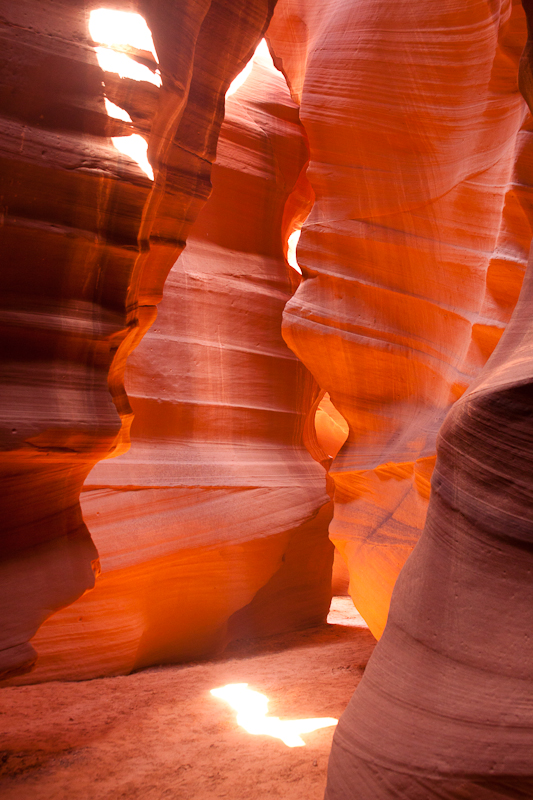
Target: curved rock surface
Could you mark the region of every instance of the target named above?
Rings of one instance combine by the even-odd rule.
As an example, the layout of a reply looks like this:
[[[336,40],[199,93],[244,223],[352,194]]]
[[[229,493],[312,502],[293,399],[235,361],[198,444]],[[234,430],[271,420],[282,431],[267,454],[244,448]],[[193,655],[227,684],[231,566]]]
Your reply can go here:
[[[352,599],[377,637],[383,632],[394,581],[424,527],[437,432],[450,407],[474,379],[496,345],[517,299],[532,231],[517,202],[530,186],[520,186],[520,173],[528,159],[530,119],[517,87],[517,63],[525,38],[525,18],[519,3],[506,1],[488,4],[480,0],[339,2],[312,3],[301,0],[279,0],[267,36],[277,64],[287,76],[309,140],[310,163],[307,175],[317,199],[302,231],[298,255],[305,279],[284,311],[284,337],[349,424],[349,438],[333,462],[330,473],[335,483],[335,512],[329,534],[350,566]]]
[[[336,730],[329,766],[326,800],[352,800],[355,789],[360,800],[387,800],[401,796],[416,800],[487,800],[533,796],[533,643],[531,635],[533,600],[533,321],[533,259],[530,253],[526,277],[511,320],[481,375],[452,408],[440,431],[428,513],[424,532],[395,585],[386,628],[361,682]],[[532,3],[525,2],[530,34],[521,64],[521,89],[531,109],[533,105]],[[523,135],[517,171],[531,182],[531,160],[526,159],[528,137]],[[531,219],[530,201],[517,181],[525,215]],[[504,220],[506,230],[517,230],[517,214],[508,214]],[[505,206],[517,210],[516,202]]]
[[[213,192],[192,229],[185,250],[169,274],[155,323],[128,361],[125,384],[134,415],[131,449],[124,455],[100,462],[89,475],[82,494],[83,515],[100,553],[102,571],[95,589],[45,623],[34,639],[40,658],[30,681],[114,674],[156,663],[193,660],[221,650],[230,639],[269,634],[324,621],[330,604],[333,547],[327,536],[332,506],[325,489],[325,470],[311,458],[303,444],[304,427],[317,390],[313,380],[281,338],[282,311],[294,288],[283,252],[282,227],[291,228],[292,220],[284,220],[285,206],[307,161],[307,149],[295,105],[281,74],[274,68],[265,46],[266,55],[256,55],[253,71],[242,87],[228,99],[212,176]]]
[[[46,617],[93,586],[97,553],[81,516],[78,496],[88,472],[99,459],[125,449],[131,415],[122,384],[125,358],[153,320],[165,277],[182,248],[187,231],[209,193],[209,175],[223,114],[224,94],[231,81],[248,60],[269,19],[274,3],[270,0],[185,0],[179,3],[141,0],[135,5],[151,31],[159,63],[147,52],[128,47],[123,58],[135,57],[151,80],[134,80],[100,68],[88,27],[90,9],[81,1],[2,3],[2,53],[0,154],[2,161],[3,345],[2,454],[2,525],[0,673],[31,668],[36,653],[27,641]],[[134,134],[148,142],[148,156],[156,176],[152,182],[134,160],[119,154],[110,139]],[[113,2],[113,8],[131,12],[131,3]],[[119,119],[109,118],[108,109],[118,108]]]
[[[386,628],[362,681],[340,721],[330,757],[327,800],[353,800],[355,787],[360,800],[387,800],[401,796],[416,800],[470,798],[477,800],[533,796],[533,644],[531,634],[533,599],[533,424],[533,326],[530,318],[533,299],[533,266],[530,262],[520,301],[496,351],[477,382],[453,407],[441,430],[428,514],[424,533],[397,580]]]

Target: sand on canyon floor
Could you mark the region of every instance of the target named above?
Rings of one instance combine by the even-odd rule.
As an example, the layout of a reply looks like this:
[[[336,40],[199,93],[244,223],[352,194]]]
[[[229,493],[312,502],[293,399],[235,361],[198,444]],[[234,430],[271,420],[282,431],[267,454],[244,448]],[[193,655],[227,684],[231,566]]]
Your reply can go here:
[[[232,683],[246,683],[269,698],[268,714],[283,720],[340,716],[358,683],[376,641],[353,608],[350,598],[334,598],[328,625],[262,640],[235,643],[224,659],[183,666],[156,667],[126,676],[79,682],[58,682],[0,689],[0,795],[3,800],[217,800],[221,798],[252,800],[322,800],[326,779],[327,762],[334,726],[302,734],[306,746],[289,747],[277,738],[249,733],[237,724],[236,712],[223,700],[211,695],[210,690]]]

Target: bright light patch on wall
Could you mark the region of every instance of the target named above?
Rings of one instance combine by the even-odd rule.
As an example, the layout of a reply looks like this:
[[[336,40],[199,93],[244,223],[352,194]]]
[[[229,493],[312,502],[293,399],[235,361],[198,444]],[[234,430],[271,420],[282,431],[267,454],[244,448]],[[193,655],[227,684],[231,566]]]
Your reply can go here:
[[[265,39],[262,39],[255,51],[251,59],[233,81],[226,93],[226,99],[233,95],[247,79],[252,71],[254,59],[257,57],[260,58],[264,58],[271,60],[270,53]]]
[[[118,74],[120,78],[129,78],[138,81],[143,81],[150,82],[159,88],[161,85],[161,77],[159,73],[154,73],[146,66],[135,61],[126,54],[122,52],[115,52],[110,49],[102,47],[96,47],[95,49],[99,66],[106,72],[112,72]]]
[[[117,50],[132,48],[149,52],[153,55],[155,61],[159,63],[150,30],[145,20],[141,15],[134,13],[102,8],[90,12],[89,30],[93,41]]]
[[[288,238],[287,260],[290,266],[302,275],[302,272],[297,260],[296,252],[301,233],[301,230],[295,230]]]
[[[247,683],[232,684],[216,689],[211,690],[211,694],[226,701],[237,713],[237,723],[249,733],[256,735],[267,735],[281,740],[289,747],[306,746],[300,734],[308,733],[322,728],[336,725],[338,720],[334,718],[318,718],[294,720],[281,720],[277,717],[267,716],[268,710],[268,698],[264,695],[249,688]]]
[[[256,49],[253,56],[238,76],[234,79],[226,93],[226,99],[232,95],[245,83],[252,71],[255,60],[265,68],[270,69],[275,73],[277,72],[265,39],[262,39]],[[301,275],[302,272],[297,260],[296,254],[298,242],[301,234],[301,230],[294,230],[288,238],[287,247],[287,260],[290,266]]]
[[[122,120],[128,122],[132,122],[131,118],[127,111],[118,106],[105,98],[104,100],[106,109],[108,116],[113,118]]]
[[[137,133],[132,135],[124,137],[112,137],[113,144],[117,150],[133,159],[151,180],[155,180],[153,170],[147,158],[147,143],[145,139]]]
[[[244,83],[250,74],[252,70],[253,66],[253,57],[246,65],[239,75],[234,79],[226,93],[225,97],[228,98],[235,93],[240,86]]]
[[[89,21],[89,30],[92,40],[100,45],[94,48],[100,68],[105,72],[118,74],[120,78],[129,78],[133,80],[149,82],[158,87],[163,84],[159,70],[153,71],[147,66],[133,59],[130,54],[151,56],[159,64],[151,33],[143,17],[139,14],[102,8],[91,11]],[[147,142],[139,133],[126,136],[112,137],[112,143],[118,151],[134,160],[150,179],[154,179],[153,170],[147,158]],[[128,122],[133,122],[128,112],[105,98],[106,111],[110,117]]]

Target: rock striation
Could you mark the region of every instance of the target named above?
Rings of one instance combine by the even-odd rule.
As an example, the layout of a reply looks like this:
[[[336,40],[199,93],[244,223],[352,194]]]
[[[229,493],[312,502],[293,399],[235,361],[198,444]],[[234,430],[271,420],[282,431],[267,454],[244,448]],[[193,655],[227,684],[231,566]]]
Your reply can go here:
[[[472,382],[497,344],[518,297],[532,230],[520,204],[531,187],[521,179],[529,158],[531,120],[517,86],[517,64],[525,39],[525,21],[520,2],[495,3],[421,0],[411,3],[279,0],[267,36],[276,64],[287,77],[309,140],[310,162],[307,175],[316,199],[302,232],[298,249],[304,280],[284,311],[284,337],[349,424],[349,436],[328,472],[335,483],[335,511],[329,534],[349,565],[351,597],[376,636],[382,634],[396,577],[420,535],[427,510],[437,433],[450,407]]]
[[[78,497],[83,482],[96,461],[126,449],[131,413],[122,384],[126,358],[153,320],[165,278],[181,250],[190,225],[210,192],[209,176],[223,113],[225,91],[251,55],[268,22],[274,0],[186,0],[182,2],[139,0],[134,6],[151,31],[158,64],[149,52],[126,46],[123,58],[136,60],[154,80],[137,80],[101,70],[89,32],[90,7],[79,1],[1,3],[2,64],[0,156],[2,160],[2,351],[3,390],[1,422],[2,524],[0,674],[31,668],[36,653],[28,642],[45,618],[93,586],[97,554],[81,515]],[[135,135],[146,143],[154,180],[131,158],[118,153],[111,138]],[[118,1],[113,9],[132,12],[131,3]],[[110,118],[108,108],[118,108],[119,119]]]
[[[282,312],[300,277],[287,266],[283,247],[301,207],[297,183],[309,157],[296,106],[264,45],[255,56],[253,70],[244,84],[228,99],[212,176],[213,192],[190,232],[186,248],[168,275],[156,322],[127,361],[125,386],[134,415],[129,452],[100,462],[88,476],[81,497],[82,513],[99,551],[102,571],[94,590],[48,620],[34,638],[40,661],[28,680],[79,679],[125,672],[156,663],[190,661],[218,652],[232,639],[259,636],[323,622],[330,606],[333,546],[327,537],[332,505],[325,489],[325,469],[313,460],[303,445],[308,415],[314,411],[317,388],[311,376],[285,344],[281,335]]]
[[[481,375],[451,409],[439,433],[436,464],[426,524],[420,540],[397,580],[385,631],[369,663],[364,677],[341,720],[334,738],[328,773],[327,800],[351,800],[356,792],[360,800],[387,800],[401,796],[416,800],[468,798],[474,800],[533,796],[533,647],[530,628],[533,603],[533,421],[533,327],[530,314],[533,302],[533,260],[531,254],[521,293],[509,324]],[[532,55],[533,3],[524,2],[530,35],[521,62],[520,86],[529,106],[533,107],[533,62]],[[519,136],[517,170],[531,183],[531,159],[527,165],[529,129]],[[508,197],[503,229],[518,231],[520,214],[513,198]],[[524,213],[531,219],[530,200],[518,180],[516,192]],[[501,282],[501,291],[514,289],[512,281]],[[511,237],[499,252],[511,253]]]
[[[531,306],[533,302],[533,265],[530,261],[522,293],[510,323],[485,370],[466,394],[454,405],[441,430],[428,514],[423,535],[399,576],[394,592],[387,625],[362,681],[340,721],[330,757],[327,800],[352,800],[355,786],[361,800],[382,800],[402,796],[415,800],[470,798],[475,799],[530,797],[533,792],[533,648],[531,638],[533,551],[533,459],[533,375]]]

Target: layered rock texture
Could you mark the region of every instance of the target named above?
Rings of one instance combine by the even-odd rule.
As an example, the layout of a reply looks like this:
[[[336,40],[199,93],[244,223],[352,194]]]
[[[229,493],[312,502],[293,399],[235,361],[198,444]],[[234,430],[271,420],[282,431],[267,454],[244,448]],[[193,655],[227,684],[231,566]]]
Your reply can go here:
[[[427,508],[437,432],[451,404],[463,394],[496,345],[518,297],[531,236],[530,224],[520,205],[531,179],[522,180],[530,149],[530,118],[517,86],[517,64],[525,39],[525,19],[520,3],[447,0],[443,2],[360,2],[279,0],[267,36],[278,66],[285,72],[309,140],[310,162],[307,176],[317,199],[301,234],[298,256],[305,279],[284,312],[284,338],[313,374],[349,425],[349,438],[333,462],[330,473],[335,483],[335,513],[329,533],[350,567],[350,595],[377,637],[385,625],[392,588],[400,569],[421,533]]]
[[[531,255],[522,291],[508,327],[481,375],[451,409],[440,431],[426,526],[394,589],[387,625],[362,681],[336,731],[329,766],[327,800],[381,800],[404,797],[414,800],[524,798],[533,796],[533,647],[531,635],[533,600],[533,460],[533,328],[530,315],[533,303],[533,263]],[[501,248],[491,263],[502,278],[501,254],[511,252],[512,233],[518,230],[517,198],[530,214],[524,183],[514,197],[506,197]],[[528,41],[521,66],[521,87],[531,109],[533,102],[532,40]],[[527,168],[527,134],[519,135],[517,171],[531,182],[531,167]],[[533,4],[525,3],[530,31],[533,23]],[[500,292],[513,286],[499,278]]]
[[[317,387],[309,373],[288,348],[281,337],[282,311],[300,277],[286,263],[283,246],[298,210],[286,216],[286,205],[307,162],[307,149],[298,114],[286,84],[263,46],[255,57],[251,75],[228,100],[212,176],[213,192],[191,231],[185,251],[170,272],[156,322],[127,362],[126,389],[134,415],[129,452],[101,462],[90,473],[82,494],[83,515],[99,551],[102,570],[95,589],[45,623],[33,641],[41,657],[29,680],[80,678],[123,672],[149,664],[193,660],[221,650],[231,638],[258,636],[324,621],[330,604],[333,547],[327,536],[332,504],[325,490],[325,469],[311,458],[303,443],[308,413],[315,402]]]
[[[526,40],[526,16],[517,0],[279,0],[266,38],[289,89],[263,52],[248,79],[227,101],[211,194],[210,174],[224,111],[224,94],[270,22],[274,0],[165,0],[114,3],[114,10],[134,13],[149,43],[127,40],[126,26],[115,43],[89,27],[93,8],[59,0],[2,4],[1,157],[3,243],[2,560],[0,563],[0,677],[32,668],[35,639],[42,660],[28,679],[87,678],[220,653],[234,639],[298,628],[324,620],[330,600],[333,547],[326,536],[331,513],[326,484],[336,499],[330,533],[349,570],[350,595],[378,638],[384,630],[395,580],[422,530],[433,484],[425,531],[396,582],[387,627],[334,739],[326,800],[529,798],[533,793],[532,573],[532,264],[517,305],[531,238],[532,120],[516,83],[520,52]],[[303,282],[289,271],[287,238],[303,228],[298,251]],[[521,89],[530,106],[533,102],[530,41],[522,58]],[[103,570],[93,591],[98,545]],[[345,591],[346,576],[336,570],[335,584]]]
[[[1,154],[2,160],[3,345],[2,458],[2,526],[0,671],[28,669],[36,656],[28,641],[45,618],[93,586],[97,554],[81,516],[78,494],[90,469],[99,459],[124,450],[131,413],[123,387],[124,360],[153,319],[167,273],[182,248],[187,231],[209,193],[209,178],[228,85],[249,59],[268,22],[274,4],[269,0],[208,0],[113,2],[113,8],[142,15],[151,31],[158,64],[149,50],[122,44],[116,51],[145,70],[146,80],[121,77],[113,68],[103,72],[89,33],[90,8],[84,2],[2,2]],[[147,143],[154,181],[131,158],[119,154],[110,137],[132,136]]]
[[[531,261],[520,301],[496,351],[477,383],[454,405],[441,430],[427,521],[421,538],[400,575],[394,591],[387,625],[362,681],[340,721],[330,757],[327,800],[382,800],[404,796],[414,800],[469,798],[478,799],[533,797],[533,647],[530,627],[533,604],[533,423],[533,328],[530,315],[533,301],[533,265]]]

